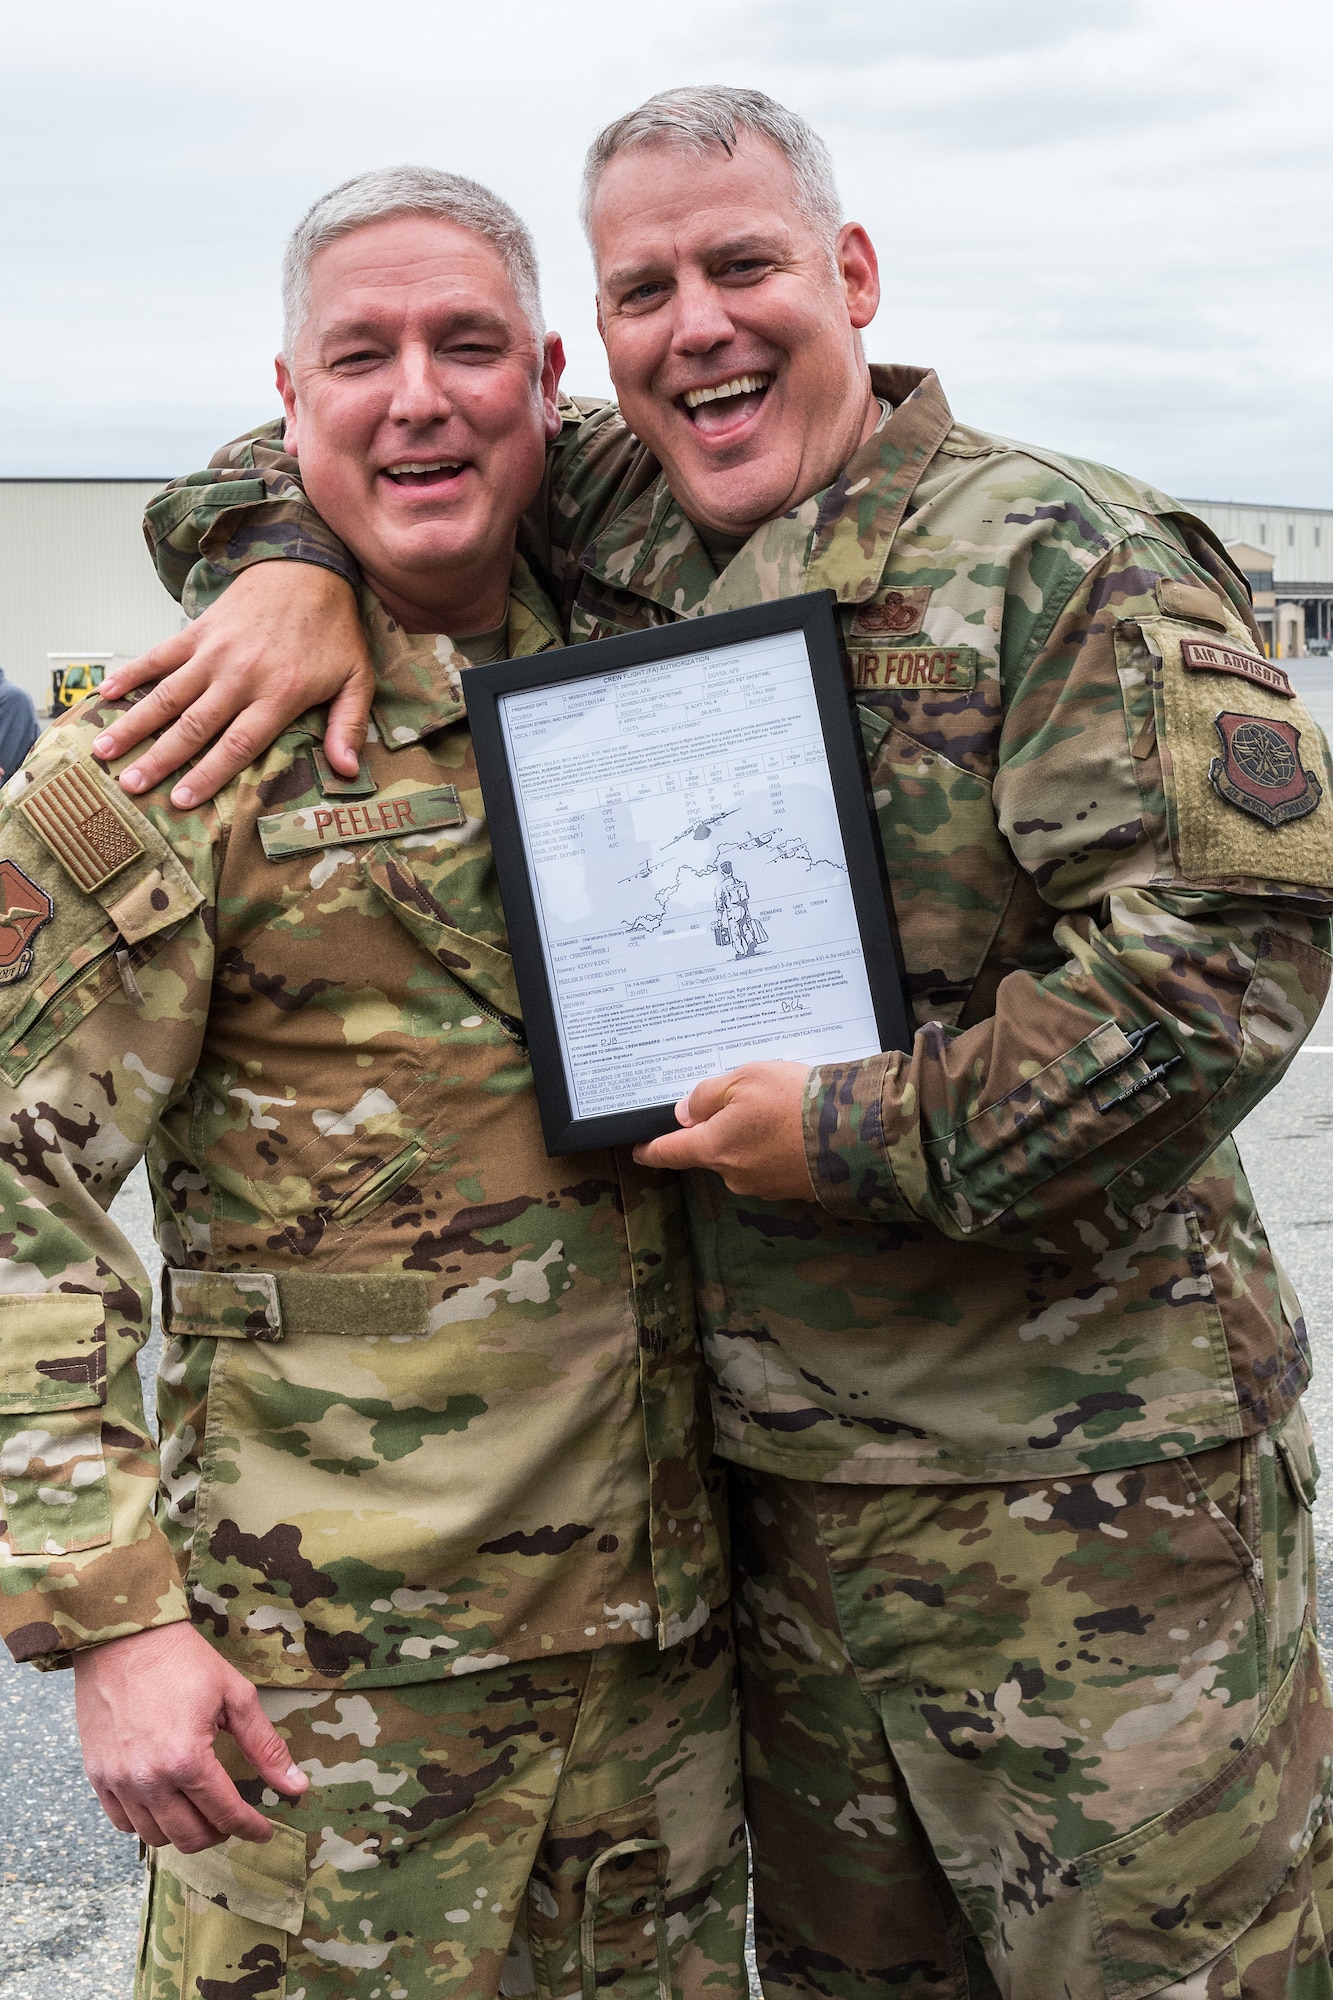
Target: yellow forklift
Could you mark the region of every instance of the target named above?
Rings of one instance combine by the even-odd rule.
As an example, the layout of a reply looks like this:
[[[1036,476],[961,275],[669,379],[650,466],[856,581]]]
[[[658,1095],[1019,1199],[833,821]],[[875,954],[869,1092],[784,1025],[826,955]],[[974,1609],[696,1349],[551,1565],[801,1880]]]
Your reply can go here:
[[[51,673],[51,717],[57,717],[100,687],[106,671],[115,656],[112,652],[83,652],[74,653],[51,653],[47,655]]]

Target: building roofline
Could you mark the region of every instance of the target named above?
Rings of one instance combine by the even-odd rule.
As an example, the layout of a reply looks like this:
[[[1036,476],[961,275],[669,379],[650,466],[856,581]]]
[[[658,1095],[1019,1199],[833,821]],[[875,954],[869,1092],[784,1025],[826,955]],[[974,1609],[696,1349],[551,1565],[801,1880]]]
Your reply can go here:
[[[1333,515],[1333,503],[1322,507],[1315,507],[1282,503],[1264,503],[1253,501],[1208,499],[1183,496],[1179,496],[1182,505],[1195,507],[1204,506],[1234,509],[1255,512],[1286,513],[1299,513],[1323,515]]]
[[[51,475],[0,475],[0,485],[33,484],[54,484],[58,485],[75,484],[145,484],[164,485],[175,475],[117,475],[99,476],[95,475],[79,476]]]

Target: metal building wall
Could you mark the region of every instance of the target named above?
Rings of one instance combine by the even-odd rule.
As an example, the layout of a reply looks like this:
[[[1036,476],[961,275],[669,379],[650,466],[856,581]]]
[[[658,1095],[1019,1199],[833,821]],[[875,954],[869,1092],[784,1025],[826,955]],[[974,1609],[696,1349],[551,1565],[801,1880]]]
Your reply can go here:
[[[1226,543],[1240,541],[1272,552],[1274,582],[1279,585],[1289,582],[1333,583],[1333,509],[1269,506],[1202,500],[1185,500],[1181,503],[1202,517]]]
[[[158,583],[141,534],[141,517],[146,500],[166,482],[159,480],[0,479],[0,668],[44,710],[49,702],[50,680],[47,653],[85,650],[131,657],[181,628],[180,609]]]

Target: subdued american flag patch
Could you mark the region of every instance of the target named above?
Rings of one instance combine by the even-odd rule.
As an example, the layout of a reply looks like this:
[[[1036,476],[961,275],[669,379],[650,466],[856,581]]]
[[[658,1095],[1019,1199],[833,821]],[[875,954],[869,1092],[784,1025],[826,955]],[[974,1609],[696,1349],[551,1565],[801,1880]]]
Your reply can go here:
[[[90,894],[145,851],[145,844],[111,803],[94,779],[76,764],[61,771],[21,802],[19,808],[33,830],[82,890]]]

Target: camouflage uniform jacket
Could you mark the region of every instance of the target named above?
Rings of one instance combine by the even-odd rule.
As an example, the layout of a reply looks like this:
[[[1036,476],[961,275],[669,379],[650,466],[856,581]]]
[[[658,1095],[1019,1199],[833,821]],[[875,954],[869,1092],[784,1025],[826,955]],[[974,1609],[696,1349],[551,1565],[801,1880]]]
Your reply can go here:
[[[454,651],[447,640],[407,635],[366,596],[379,687],[360,779],[337,781],[321,758],[322,717],[306,716],[210,807],[180,813],[159,790],[132,804],[89,754],[108,708],[91,700],[45,736],[0,806],[0,1069],[8,1089],[0,1142],[0,1467],[4,1497],[0,1616],[14,1655],[57,1665],[74,1649],[189,1614],[252,1680],[271,1685],[389,1684],[650,1637],[670,1645],[697,1627],[726,1592],[718,1536],[702,1475],[710,1440],[678,1183],[605,1153],[552,1161],[543,1150]],[[165,1264],[160,1456],[145,1430],[134,1361],[151,1323],[144,1271],[103,1210],[146,1149]],[[558,644],[550,604],[519,565],[508,640],[518,654]]]
[[[568,425],[550,457],[544,515],[528,546],[557,589],[574,640],[828,587],[840,605],[918,1030],[913,1050],[812,1073],[806,1148],[817,1205],[733,1198],[712,1175],[690,1179],[691,1236],[721,1451],[740,1462],[806,1479],[864,1482],[989,1481],[1101,1470],[1209,1447],[1276,1422],[1302,1392],[1310,1361],[1300,1309],[1261,1229],[1230,1131],[1278,1079],[1316,1017],[1328,984],[1333,870],[1333,779],[1317,727],[1257,648],[1245,587],[1208,531],[1164,496],[1114,472],[956,426],[934,375],[901,367],[873,372],[892,411],[831,487],[758,531],[720,574],[651,459],[605,406]],[[181,487],[158,504],[157,529],[181,568],[198,533],[207,559],[190,581],[211,595],[257,539],[274,554],[323,537],[320,560],[339,557],[271,446],[240,445],[271,499],[240,506],[232,535],[217,499]]]

